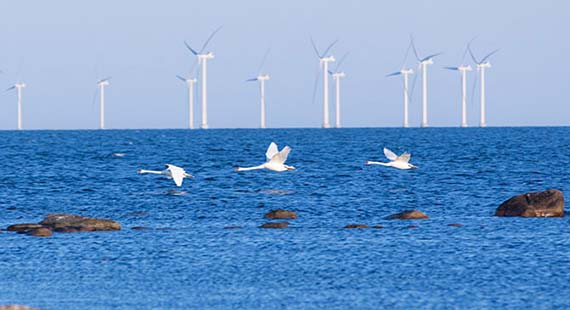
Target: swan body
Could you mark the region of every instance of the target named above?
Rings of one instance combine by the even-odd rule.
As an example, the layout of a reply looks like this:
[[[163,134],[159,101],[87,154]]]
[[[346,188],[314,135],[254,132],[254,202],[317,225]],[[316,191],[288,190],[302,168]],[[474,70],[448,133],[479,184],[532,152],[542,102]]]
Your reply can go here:
[[[137,174],[154,174],[161,175],[173,179],[175,183],[178,187],[182,186],[183,180],[185,178],[193,178],[193,176],[185,171],[183,168],[170,164],[166,164],[166,169],[161,171],[146,170],[142,169],[137,170]]]
[[[291,170],[295,170],[295,167],[284,164],[291,150],[290,146],[286,146],[279,152],[277,146],[273,141],[268,148],[266,152],[266,157],[267,161],[261,165],[250,167],[239,167],[235,168],[235,171],[243,171],[256,170],[267,169],[272,171],[281,172]]]
[[[399,156],[394,153],[390,150],[386,148],[383,149],[385,156],[391,161],[386,163],[384,162],[369,161],[365,162],[365,165],[379,165],[391,167],[403,170],[413,169],[417,169],[417,167],[409,163],[411,155],[406,152]]]

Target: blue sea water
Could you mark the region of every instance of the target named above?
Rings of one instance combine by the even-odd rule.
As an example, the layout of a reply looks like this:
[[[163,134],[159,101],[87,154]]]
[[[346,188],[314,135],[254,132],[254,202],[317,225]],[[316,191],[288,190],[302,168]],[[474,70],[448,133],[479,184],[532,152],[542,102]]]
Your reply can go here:
[[[49,212],[64,212],[119,220],[122,231],[56,234],[48,238],[37,238],[4,231],[0,233],[0,304],[17,303],[49,309],[251,309],[508,308],[570,308],[570,223],[569,218],[494,218],[495,207],[514,194],[556,188],[569,193],[570,128],[554,128],[298,129],[244,130],[144,130],[0,132],[0,228],[16,223],[38,222]],[[298,169],[282,173],[266,171],[234,172],[232,167],[260,165],[270,141],[293,147],[287,163]],[[398,153],[408,150],[419,169],[405,171],[379,166],[363,166],[366,160],[383,160],[382,148],[386,146]],[[152,175],[136,175],[137,168],[161,169],[166,162],[183,167],[196,176],[177,189],[171,180]],[[287,229],[260,229],[266,212],[282,207],[299,213]],[[389,221],[384,217],[408,209],[418,209],[431,216],[427,221]],[[385,226],[381,229],[343,229],[350,223]],[[130,230],[134,226],[149,226],[152,230]],[[179,195],[168,195],[168,190],[181,190]],[[449,227],[450,223],[461,223],[463,227]],[[223,229],[227,226],[241,226],[241,229]]]

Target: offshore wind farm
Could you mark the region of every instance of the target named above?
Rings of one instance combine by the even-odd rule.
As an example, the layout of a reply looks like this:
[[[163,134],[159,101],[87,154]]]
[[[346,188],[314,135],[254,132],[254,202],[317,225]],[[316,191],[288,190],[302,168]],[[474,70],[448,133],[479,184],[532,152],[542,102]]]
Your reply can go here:
[[[569,24],[570,4],[548,0],[540,2],[426,2],[300,1],[198,2],[174,0],[167,3],[57,0],[48,2],[6,2],[0,11],[0,86],[4,84],[0,99],[0,245],[0,310],[79,309],[504,309],[570,309],[567,253],[570,225],[564,197],[570,190],[567,168],[570,161],[570,124],[565,90],[569,81],[564,67],[570,43],[562,39]]]

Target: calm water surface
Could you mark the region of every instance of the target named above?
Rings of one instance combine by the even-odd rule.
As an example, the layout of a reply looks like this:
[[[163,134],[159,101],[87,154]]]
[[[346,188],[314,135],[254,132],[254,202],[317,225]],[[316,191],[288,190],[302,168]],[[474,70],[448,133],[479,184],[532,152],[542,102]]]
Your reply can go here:
[[[210,130],[206,131],[166,130],[52,131],[0,132],[0,228],[16,223],[37,222],[48,212],[64,212],[114,219],[124,225],[120,232],[57,234],[50,238],[36,238],[4,231],[0,233],[0,304],[19,303],[50,309],[254,309],[505,308],[570,308],[570,275],[570,218],[530,219],[492,217],[498,204],[517,193],[555,188],[569,193],[570,128],[488,128],[448,129],[431,128],[425,129],[360,129]],[[233,172],[233,166],[260,165],[270,141],[293,147],[288,162],[298,170],[281,173],[265,171]],[[196,177],[185,181],[181,195],[167,195],[168,190],[177,189],[172,181],[155,176],[135,174],[138,168],[161,169],[166,162],[182,166]],[[403,171],[379,166],[363,166],[365,160],[383,160],[382,147],[387,146],[397,153],[409,151],[418,170]],[[285,230],[260,230],[265,212],[279,208],[294,210],[300,216]],[[429,221],[385,221],[386,216],[413,207],[430,215]],[[384,229],[342,229],[349,223],[380,224]],[[130,230],[134,225],[154,228],[146,231]],[[223,227],[236,225],[243,228],[230,230]],[[449,223],[462,223],[462,227],[449,227]]]

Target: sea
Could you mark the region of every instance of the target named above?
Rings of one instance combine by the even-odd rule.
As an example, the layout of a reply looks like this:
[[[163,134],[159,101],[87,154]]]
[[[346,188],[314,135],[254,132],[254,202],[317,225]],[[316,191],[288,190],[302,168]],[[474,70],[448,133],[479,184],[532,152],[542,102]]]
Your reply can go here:
[[[570,218],[506,218],[493,216],[497,207],[508,198],[521,193],[557,189],[570,194],[570,127],[563,127],[487,128],[430,128],[276,129],[15,131],[0,131],[0,304],[21,304],[46,309],[517,309],[570,309]],[[103,232],[55,233],[52,237],[35,237],[6,231],[7,226],[17,223],[35,223],[54,211],[115,220],[122,225],[121,231]],[[288,144],[292,150],[286,163],[297,169],[280,173],[265,170],[234,172],[236,166],[254,166],[265,162],[265,151],[273,140],[281,148]],[[384,161],[384,146],[399,154],[408,151],[417,170],[402,170],[381,166],[364,166],[365,160]],[[195,176],[178,189],[173,181],[156,175],[137,175],[137,169],[162,170],[165,164],[176,164]],[[299,216],[286,229],[263,229],[260,225],[277,220],[264,219],[266,212],[278,209],[292,210]],[[416,208],[429,216],[427,220],[387,220],[389,215]],[[366,229],[344,229],[347,224],[366,224]],[[147,230],[131,229],[143,225]]]

